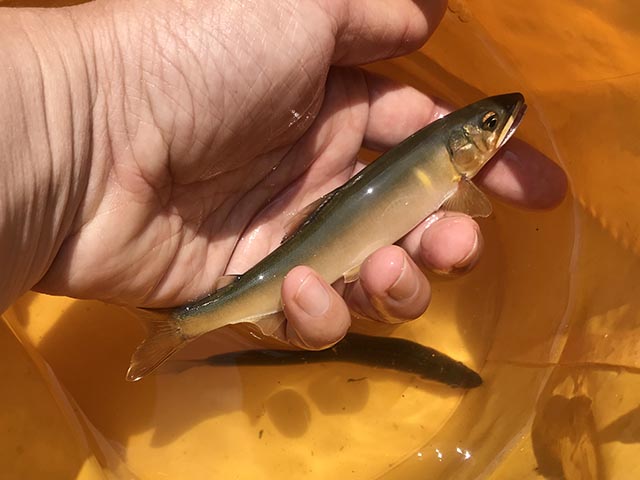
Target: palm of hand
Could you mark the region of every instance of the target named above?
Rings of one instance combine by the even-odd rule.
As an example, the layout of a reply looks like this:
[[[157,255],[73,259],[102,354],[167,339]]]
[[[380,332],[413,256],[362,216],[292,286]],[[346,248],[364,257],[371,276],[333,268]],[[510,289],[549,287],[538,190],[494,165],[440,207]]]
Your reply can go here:
[[[291,214],[351,177],[367,123],[367,86],[361,73],[343,68],[331,72],[325,82],[334,45],[318,15],[295,10],[282,28],[263,32],[285,31],[291,34],[264,40],[265,50],[253,52],[234,68],[227,65],[222,75],[219,60],[230,47],[221,43],[228,39],[211,38],[196,21],[192,26],[197,38],[181,38],[168,31],[158,31],[141,52],[142,62],[124,60],[122,64],[147,66],[148,70],[121,72],[122,77],[135,79],[100,99],[97,105],[111,113],[104,125],[111,143],[97,148],[93,161],[108,164],[82,208],[74,234],[66,241],[42,284],[48,289],[59,288],[76,296],[149,306],[174,305],[210,292],[220,274],[242,272],[279,244]],[[183,41],[201,44],[206,39],[214,51],[200,51]],[[117,104],[125,105],[124,111],[111,114]],[[267,22],[257,21],[246,28],[255,29]],[[303,16],[317,20],[304,23]],[[98,156],[108,150],[109,158]],[[162,58],[156,58],[162,46]]]

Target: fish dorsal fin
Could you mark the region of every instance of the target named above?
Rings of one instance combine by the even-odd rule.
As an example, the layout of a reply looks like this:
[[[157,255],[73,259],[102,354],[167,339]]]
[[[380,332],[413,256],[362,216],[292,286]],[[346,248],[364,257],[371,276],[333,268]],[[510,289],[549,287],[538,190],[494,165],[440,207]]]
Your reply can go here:
[[[351,283],[356,281],[359,279],[360,265],[358,265],[348,270],[343,274],[343,278],[345,283]]]
[[[472,217],[488,217],[492,212],[492,206],[489,200],[484,193],[479,190],[470,180],[463,178],[458,184],[457,190],[446,199],[441,208],[444,210],[460,212],[468,215]]]
[[[241,278],[242,275],[236,275],[230,274],[232,275],[225,275],[218,277],[214,285],[214,291],[220,289],[229,285],[237,280]]]
[[[331,193],[324,195],[300,210],[291,217],[284,226],[285,233],[281,241],[282,244],[293,235],[306,221],[310,219],[316,210],[333,196],[333,191]]]

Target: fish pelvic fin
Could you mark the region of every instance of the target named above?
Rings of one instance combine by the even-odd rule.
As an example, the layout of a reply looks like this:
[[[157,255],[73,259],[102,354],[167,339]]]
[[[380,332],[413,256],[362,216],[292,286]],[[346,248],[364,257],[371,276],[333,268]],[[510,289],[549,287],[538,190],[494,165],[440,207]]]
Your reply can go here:
[[[460,212],[468,215],[472,217],[487,217],[491,215],[492,211],[492,206],[490,201],[483,192],[469,180],[463,177],[458,184],[457,190],[446,199],[441,208],[444,210]]]
[[[129,368],[126,375],[126,381],[135,382],[152,372],[165,362],[168,358],[187,343],[188,339],[183,335],[179,322],[171,314],[170,310],[141,310],[143,317],[148,321],[149,336],[137,347],[131,358]]]

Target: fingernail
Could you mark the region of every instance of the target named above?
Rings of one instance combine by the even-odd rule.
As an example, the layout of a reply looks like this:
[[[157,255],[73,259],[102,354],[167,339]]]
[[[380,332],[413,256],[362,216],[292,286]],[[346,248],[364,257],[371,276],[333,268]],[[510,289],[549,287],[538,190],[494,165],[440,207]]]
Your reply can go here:
[[[315,317],[320,316],[326,312],[330,305],[330,295],[323,284],[315,275],[310,273],[305,278],[300,285],[296,293],[295,299],[297,304],[309,315]]]
[[[474,262],[476,258],[476,253],[479,245],[480,238],[477,230],[474,228],[474,236],[473,243],[471,248],[465,256],[453,265],[453,271],[459,271],[464,269],[470,266]]]
[[[418,288],[418,282],[412,268],[407,263],[405,258],[403,256],[403,265],[399,276],[392,286],[387,291],[388,295],[393,299],[397,301],[405,300],[413,296]]]

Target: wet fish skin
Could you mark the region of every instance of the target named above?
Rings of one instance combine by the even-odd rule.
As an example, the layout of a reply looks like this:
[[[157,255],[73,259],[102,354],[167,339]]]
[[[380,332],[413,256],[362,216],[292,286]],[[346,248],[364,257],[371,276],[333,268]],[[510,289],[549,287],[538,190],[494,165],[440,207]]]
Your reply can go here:
[[[525,109],[522,94],[514,93],[485,99],[449,114],[420,130],[373,162],[342,186],[327,195],[308,220],[277,249],[232,283],[195,302],[173,309],[144,311],[151,331],[149,336],[133,354],[127,379],[134,382],[154,370],[183,345],[205,333],[227,325],[244,322],[257,324],[267,336],[278,329],[282,323],[280,292],[284,277],[295,266],[306,265],[318,272],[327,282],[332,283],[361,264],[368,256],[380,247],[394,243],[430,214],[442,207],[464,212],[474,216],[487,216],[491,210],[490,201],[469,181],[508,139],[518,125]]]

